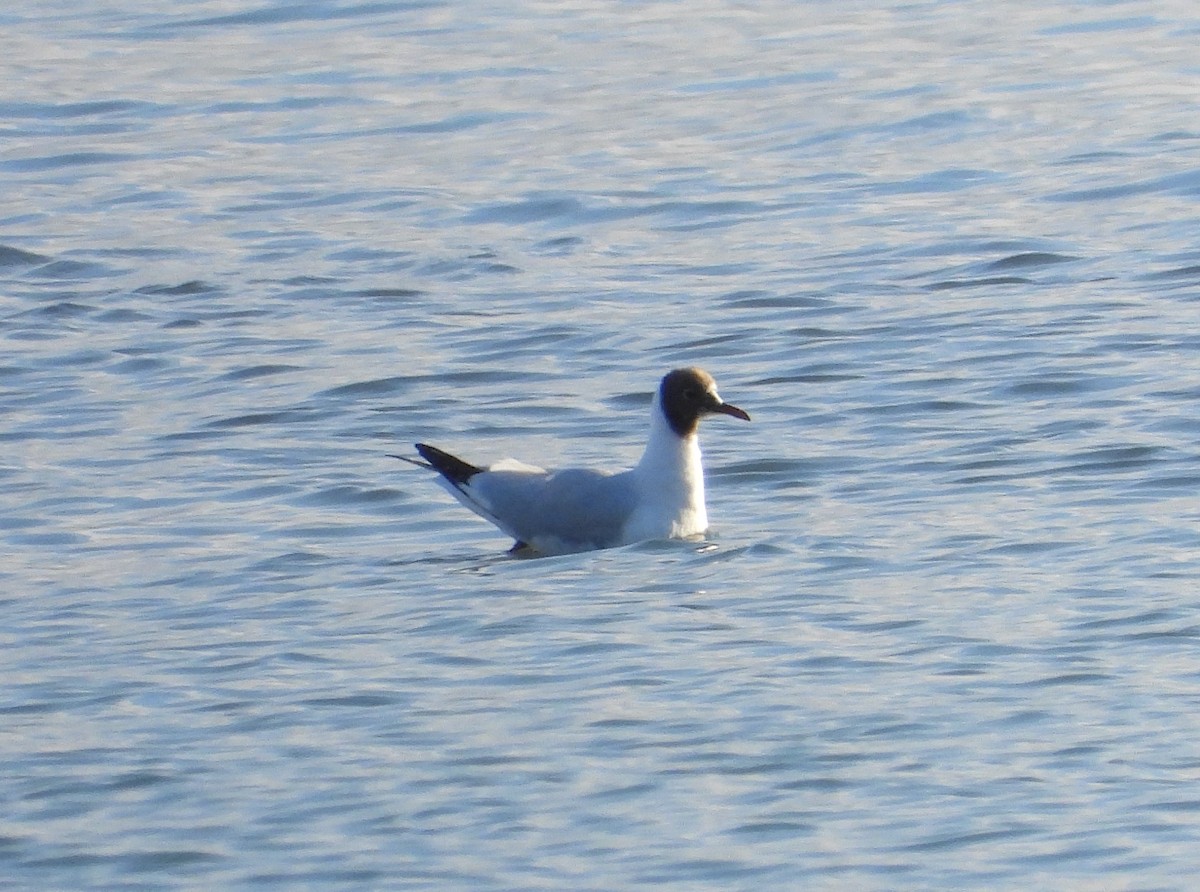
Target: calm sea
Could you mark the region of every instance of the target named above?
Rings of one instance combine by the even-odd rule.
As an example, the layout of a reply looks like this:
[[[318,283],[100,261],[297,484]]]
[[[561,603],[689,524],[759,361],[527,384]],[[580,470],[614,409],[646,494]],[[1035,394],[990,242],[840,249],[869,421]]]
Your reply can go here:
[[[1184,890],[1200,875],[1200,25],[1194,2],[550,3],[242,0],[33,0],[0,11],[0,888],[8,889],[869,890]],[[681,364],[702,364],[755,422],[712,421],[704,432],[712,537],[540,560],[506,558],[507,539],[451,501],[423,472],[386,456],[426,440],[481,464],[500,458],[619,467],[637,459],[657,378]]]

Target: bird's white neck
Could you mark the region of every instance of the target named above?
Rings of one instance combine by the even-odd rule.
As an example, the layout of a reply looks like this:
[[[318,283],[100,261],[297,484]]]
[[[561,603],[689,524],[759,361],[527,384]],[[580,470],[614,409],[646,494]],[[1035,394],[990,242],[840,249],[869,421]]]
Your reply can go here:
[[[658,494],[659,503],[671,516],[671,521],[677,528],[671,535],[691,535],[701,533],[707,529],[703,472],[698,437],[694,434],[682,438],[671,428],[659,405],[659,398],[656,393],[652,409],[649,436],[645,450],[635,470],[642,487]]]

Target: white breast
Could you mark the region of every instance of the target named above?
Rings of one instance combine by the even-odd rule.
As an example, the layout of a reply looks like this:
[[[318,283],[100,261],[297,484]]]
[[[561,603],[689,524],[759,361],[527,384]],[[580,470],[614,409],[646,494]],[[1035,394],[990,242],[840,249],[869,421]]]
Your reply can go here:
[[[645,452],[633,472],[635,478],[637,495],[636,507],[623,528],[623,538],[627,543],[652,538],[683,538],[699,536],[708,529],[701,455],[697,436],[679,437],[669,426],[657,406],[652,413],[651,431]]]

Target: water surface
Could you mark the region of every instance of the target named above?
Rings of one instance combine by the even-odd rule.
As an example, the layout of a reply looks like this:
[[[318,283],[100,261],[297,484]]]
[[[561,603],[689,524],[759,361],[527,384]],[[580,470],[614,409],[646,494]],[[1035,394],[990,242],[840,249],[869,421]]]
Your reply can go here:
[[[1197,442],[1200,389],[1196,15],[1189,4],[912,5],[658,4],[212,3],[53,4],[4,13],[0,222],[0,578],[3,582],[0,862],[13,888],[970,889],[1185,889],[1200,867]],[[656,379],[677,364],[703,364],[755,423],[706,426],[711,538],[531,561],[506,558],[507,541],[390,453],[427,440],[480,463],[502,458],[619,466],[636,460]]]

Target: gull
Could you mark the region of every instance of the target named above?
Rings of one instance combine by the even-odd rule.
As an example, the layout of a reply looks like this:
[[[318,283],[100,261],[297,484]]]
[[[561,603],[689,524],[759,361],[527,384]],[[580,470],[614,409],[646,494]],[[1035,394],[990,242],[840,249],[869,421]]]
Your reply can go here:
[[[507,458],[489,467],[479,467],[423,442],[414,445],[424,462],[402,456],[392,456],[438,472],[438,482],[461,503],[514,539],[513,553],[551,555],[614,547],[650,539],[696,539],[708,529],[698,426],[702,418],[717,413],[749,421],[749,413],[720,399],[713,377],[698,367],[675,369],[663,377],[654,397],[647,445],[636,467],[617,473],[578,468],[550,471]]]

